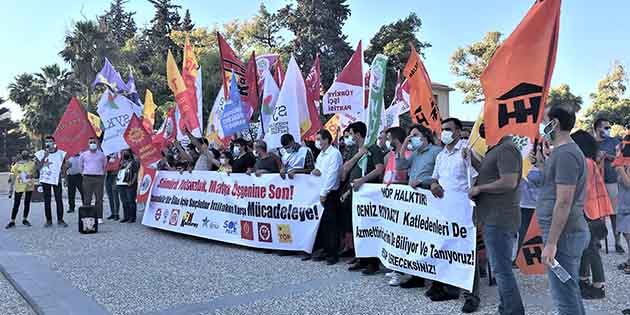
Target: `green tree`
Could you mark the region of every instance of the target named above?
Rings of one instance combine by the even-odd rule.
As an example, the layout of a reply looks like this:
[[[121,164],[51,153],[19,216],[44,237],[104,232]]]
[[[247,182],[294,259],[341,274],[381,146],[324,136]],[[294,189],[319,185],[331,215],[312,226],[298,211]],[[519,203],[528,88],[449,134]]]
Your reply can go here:
[[[407,17],[390,24],[382,26],[370,41],[370,45],[365,51],[365,58],[369,64],[378,53],[383,53],[389,57],[387,67],[387,77],[385,89],[385,95],[386,99],[392,99],[395,92],[396,78],[398,70],[402,71],[406,63],[411,51],[409,43],[412,43],[417,51],[424,56],[424,50],[431,47],[430,43],[420,41],[416,34],[420,31],[422,24],[421,19],[414,13],[410,13]]]
[[[481,41],[475,42],[468,46],[456,49],[450,59],[451,72],[463,79],[455,83],[455,87],[464,93],[464,103],[476,103],[483,102],[484,98],[480,80],[481,75],[485,69],[488,63],[502,42],[501,38],[502,34],[499,32],[488,32]]]
[[[72,96],[79,92],[81,89],[80,83],[74,77],[72,72],[60,68],[57,64],[42,67],[40,72],[34,75],[25,74],[19,75],[15,78],[15,82],[9,83],[9,98],[20,106],[24,114],[23,118],[21,122],[23,129],[27,131],[32,138],[41,139],[42,135],[50,134],[55,131],[56,126]]]
[[[65,47],[59,54],[65,61],[71,65],[76,77],[83,85],[85,89],[87,98],[88,108],[93,107],[92,98],[92,89],[91,85],[96,75],[102,66],[104,57],[110,57],[116,49],[108,39],[108,34],[100,30],[97,24],[93,21],[80,21],[75,23],[72,31],[65,37]]]
[[[102,31],[106,32],[111,42],[112,42],[119,48],[124,46],[128,40],[134,37],[137,29],[134,19],[135,12],[126,12],[125,5],[129,0],[113,0],[110,5],[110,8],[104,12],[105,13],[97,18]]]
[[[552,107],[560,105],[570,107],[574,112],[579,112],[583,104],[583,100],[581,96],[577,96],[572,93],[568,85],[564,83],[556,87],[552,87],[549,91],[547,102],[547,107]]]
[[[167,51],[170,49],[175,55],[179,55],[180,53],[179,49],[169,37],[171,31],[180,29],[180,17],[177,10],[181,8],[181,6],[172,4],[172,0],[147,0],[155,7],[155,14],[150,22],[150,26],[146,31],[153,48],[161,56],[166,56]]]
[[[254,27],[253,38],[255,42],[260,48],[268,50],[274,50],[282,46],[284,40],[280,34],[282,27],[281,21],[276,13],[270,13],[267,9],[265,5],[261,2],[258,13],[254,18]]]
[[[308,72],[317,54],[321,55],[321,78],[323,86],[330,86],[336,74],[341,71],[353,53],[353,50],[347,42],[347,35],[343,34],[343,26],[352,12],[345,0],[314,0],[310,1],[299,1],[295,4],[290,4],[279,10],[278,16],[283,26],[293,33],[294,37],[284,50],[294,54],[304,74]]]
[[[195,25],[192,20],[190,15],[190,11],[187,9],[186,9],[183,21],[182,20],[181,30],[187,32],[189,32],[193,30],[195,26]]]
[[[590,95],[593,101],[590,107],[587,108],[583,117],[583,123],[589,126],[599,117],[605,117],[615,124],[624,125],[630,123],[630,99],[625,94],[627,89],[628,75],[623,65],[619,62],[615,62],[611,70],[598,84],[598,90]]]

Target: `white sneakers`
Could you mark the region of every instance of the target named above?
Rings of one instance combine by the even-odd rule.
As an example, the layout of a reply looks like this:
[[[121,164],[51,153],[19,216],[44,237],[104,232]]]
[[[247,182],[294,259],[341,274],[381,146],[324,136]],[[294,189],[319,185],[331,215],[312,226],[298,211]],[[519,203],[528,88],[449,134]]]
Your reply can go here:
[[[390,278],[397,274],[397,272],[395,271],[391,271],[385,274],[386,277],[390,277]]]

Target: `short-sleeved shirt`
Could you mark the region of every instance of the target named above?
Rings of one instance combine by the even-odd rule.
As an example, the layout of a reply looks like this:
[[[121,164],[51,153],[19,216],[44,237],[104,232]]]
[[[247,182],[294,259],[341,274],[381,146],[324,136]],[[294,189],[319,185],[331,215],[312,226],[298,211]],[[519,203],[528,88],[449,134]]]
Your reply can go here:
[[[80,156],[80,162],[82,170],[82,175],[105,175],[107,162],[107,158],[102,151],[98,150],[94,152],[89,150],[81,153]]]
[[[539,225],[544,234],[548,234],[551,224],[553,214],[553,210],[557,199],[556,190],[556,185],[575,185],[575,192],[571,204],[568,218],[563,233],[583,232],[587,232],[588,228],[583,212],[586,187],[587,168],[585,159],[582,152],[576,143],[572,142],[554,148],[551,154],[545,163],[544,170],[544,181],[537,204],[536,214]]]
[[[516,229],[520,226],[521,212],[520,212],[518,183],[513,189],[499,193],[481,192],[476,199],[476,211],[478,219],[485,224],[501,226]],[[489,149],[481,163],[478,173],[477,182],[478,185],[485,185],[499,180],[501,176],[512,174],[516,174],[519,181],[522,176],[522,156],[519,150],[512,141],[510,137],[504,137],[498,144]]]
[[[462,154],[462,150],[468,146],[468,142],[464,140],[459,140],[450,151],[446,145],[437,156],[433,173],[432,178],[438,181],[445,191],[451,191],[468,192],[470,185],[479,173],[472,167],[468,161],[464,160]]]
[[[618,180],[619,183],[618,202],[615,210],[616,214],[625,215],[630,215],[630,187],[626,186],[620,176]]]
[[[67,175],[81,175],[82,171],[82,169],[79,156],[73,156],[67,159],[68,166],[67,171],[66,170]]]
[[[33,177],[35,170],[35,165],[33,161],[23,161],[15,164],[11,167],[11,172],[15,179],[15,192],[19,192],[34,191],[34,182]]]
[[[442,149],[442,148],[436,145],[430,144],[419,150],[412,151],[410,156],[406,157],[397,157],[397,167],[408,167],[408,173],[409,181],[416,180],[422,182],[431,180],[437,157]]]
[[[602,141],[598,141],[599,151],[603,151],[612,156],[616,156],[616,149],[620,142],[619,139],[610,137],[605,137]],[[604,179],[605,183],[617,183],[617,173],[612,165],[612,161],[606,160],[604,162]]]
[[[366,168],[365,171],[361,169],[361,159],[354,165],[350,172],[349,180],[352,181],[356,179],[360,178],[368,174],[374,170],[378,164],[384,164],[384,156],[382,150],[376,145],[372,145],[368,147]],[[377,178],[369,181],[369,183],[381,183],[381,178]]]
[[[279,159],[275,156],[271,154],[270,154],[265,158],[257,158],[257,159],[254,166],[254,170],[262,170],[266,171],[270,173],[279,173],[280,169],[279,168]]]
[[[246,152],[243,156],[235,158],[231,163],[232,171],[234,173],[246,173],[248,169],[253,168],[257,159],[254,156],[251,152]]]

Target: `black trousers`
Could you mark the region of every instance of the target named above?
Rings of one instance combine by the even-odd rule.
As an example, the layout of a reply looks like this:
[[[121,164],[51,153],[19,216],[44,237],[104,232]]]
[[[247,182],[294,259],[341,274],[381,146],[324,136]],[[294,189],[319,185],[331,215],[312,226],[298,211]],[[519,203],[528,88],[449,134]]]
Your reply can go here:
[[[67,175],[68,185],[69,210],[75,210],[75,203],[76,191],[78,190],[81,197],[82,202],[84,198],[84,197],[82,185],[82,176],[81,174],[78,174],[74,175]]]
[[[136,194],[136,190],[137,184],[133,184],[129,186],[117,186],[118,192],[122,200],[123,205],[123,209],[124,219],[131,219],[135,220],[137,211]]]
[[[54,185],[42,183],[43,192],[44,196],[44,205],[45,215],[47,222],[52,222],[51,205],[52,192],[54,192],[55,200],[56,204],[57,218],[58,222],[63,221],[63,216],[64,212],[63,208],[62,191],[62,187],[61,183]]]
[[[27,219],[30,209],[30,207],[32,191],[28,191],[24,192],[15,192],[14,195],[14,202],[11,216],[11,220],[15,222],[19,208],[22,196],[24,195],[24,206],[23,219]]]
[[[326,252],[328,257],[334,258],[338,257],[341,230],[339,225],[340,219],[341,209],[338,190],[332,191],[327,195],[324,205],[324,213],[321,220],[319,229],[321,233],[322,245]]]

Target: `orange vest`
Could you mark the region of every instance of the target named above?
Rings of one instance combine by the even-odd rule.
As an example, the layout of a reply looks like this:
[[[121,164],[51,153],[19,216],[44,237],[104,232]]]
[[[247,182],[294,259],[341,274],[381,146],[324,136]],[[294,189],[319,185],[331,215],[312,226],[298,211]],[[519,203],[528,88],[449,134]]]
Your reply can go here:
[[[589,220],[595,220],[614,214],[611,202],[607,193],[603,178],[599,169],[594,161],[590,159],[586,159],[588,168],[588,171],[586,185],[586,194],[585,198],[584,211]]]

